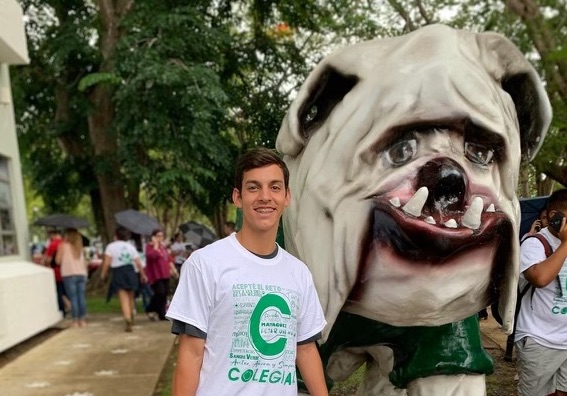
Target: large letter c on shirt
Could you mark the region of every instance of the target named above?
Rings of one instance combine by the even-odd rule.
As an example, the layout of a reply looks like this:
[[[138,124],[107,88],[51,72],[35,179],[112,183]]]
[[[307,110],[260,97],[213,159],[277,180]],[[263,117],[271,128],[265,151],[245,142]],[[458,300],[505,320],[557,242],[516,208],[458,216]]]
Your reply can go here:
[[[259,354],[263,357],[267,359],[275,358],[282,354],[286,346],[287,340],[286,336],[278,336],[275,342],[268,342],[263,338],[260,329],[263,328],[275,330],[280,325],[282,330],[286,330],[288,321],[271,323],[265,320],[262,324],[262,316],[266,310],[273,310],[278,311],[280,317],[289,318],[291,313],[288,303],[280,294],[265,294],[258,302],[251,315],[249,331],[251,343]]]

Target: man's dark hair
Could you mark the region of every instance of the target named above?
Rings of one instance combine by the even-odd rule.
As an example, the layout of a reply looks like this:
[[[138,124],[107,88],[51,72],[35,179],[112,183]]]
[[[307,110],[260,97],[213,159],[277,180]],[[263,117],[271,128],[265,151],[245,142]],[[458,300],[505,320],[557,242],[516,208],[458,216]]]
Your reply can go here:
[[[231,221],[227,221],[226,223],[225,221],[225,226],[229,227],[233,229],[234,229],[236,225],[235,222]]]
[[[131,233],[129,230],[122,226],[118,226],[115,231],[116,238],[119,240],[123,241],[127,241],[131,239]]]
[[[247,171],[272,165],[277,165],[282,169],[284,177],[284,185],[286,189],[288,188],[289,178],[289,171],[285,163],[274,150],[272,150],[262,147],[257,147],[245,152],[238,160],[235,169],[234,185],[238,192],[242,190],[243,175]]]
[[[553,210],[567,211],[567,189],[561,189],[552,193],[548,200],[547,205],[547,210],[548,214],[552,209]]]

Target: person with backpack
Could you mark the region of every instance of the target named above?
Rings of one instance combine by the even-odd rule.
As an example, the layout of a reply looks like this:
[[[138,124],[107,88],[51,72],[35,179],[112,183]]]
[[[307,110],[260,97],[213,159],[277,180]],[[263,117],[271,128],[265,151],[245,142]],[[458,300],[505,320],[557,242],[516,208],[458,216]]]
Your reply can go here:
[[[549,224],[535,235],[527,238],[521,243],[519,290],[527,290],[518,296],[520,306],[518,314],[515,335],[519,373],[518,396],[543,396],[548,395],[567,396],[567,227],[566,223],[567,209],[567,188],[553,192],[548,201],[547,208]]]

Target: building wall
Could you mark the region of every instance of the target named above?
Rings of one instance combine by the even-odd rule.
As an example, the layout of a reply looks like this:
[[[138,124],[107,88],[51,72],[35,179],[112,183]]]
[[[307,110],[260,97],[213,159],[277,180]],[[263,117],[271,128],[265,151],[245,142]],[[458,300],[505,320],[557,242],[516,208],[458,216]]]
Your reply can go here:
[[[7,165],[7,180],[2,180],[5,188],[7,182],[9,188],[1,191],[4,204],[9,203],[11,220],[13,224],[15,242],[7,250],[4,246],[0,255],[0,352],[52,326],[62,319],[58,310],[54,277],[51,269],[34,264],[30,260],[28,226],[19,152],[18,148],[9,75],[9,65],[28,63],[22,12],[16,0],[0,0],[0,157]],[[1,233],[0,238],[6,237]]]

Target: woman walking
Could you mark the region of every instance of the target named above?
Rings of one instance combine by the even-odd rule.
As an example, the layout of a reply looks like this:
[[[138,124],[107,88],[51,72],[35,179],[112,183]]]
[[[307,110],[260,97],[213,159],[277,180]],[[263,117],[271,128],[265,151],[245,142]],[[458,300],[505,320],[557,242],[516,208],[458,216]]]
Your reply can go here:
[[[87,264],[83,254],[83,246],[81,234],[75,229],[66,229],[63,240],[58,247],[55,261],[61,268],[61,273],[66,293],[71,301],[71,307],[72,327],[82,327],[86,326],[85,315],[86,317],[86,299],[85,294],[87,275]]]
[[[141,282],[145,283],[147,279],[135,246],[128,242],[131,237],[130,231],[123,227],[118,227],[115,232],[115,241],[108,244],[105,250],[104,260],[101,271],[101,280],[106,278],[109,267],[112,275],[107,296],[107,302],[114,294],[118,294],[122,313],[125,321],[125,332],[132,332],[134,309],[134,294],[139,285],[138,280],[138,275],[135,266],[138,270]]]
[[[172,273],[177,277],[178,273],[163,242],[165,237],[164,233],[161,229],[157,229],[152,232],[151,241],[146,247],[146,272],[149,283],[154,293],[146,311],[150,320],[168,320],[165,318],[167,299],[167,295],[169,287],[169,280]]]

